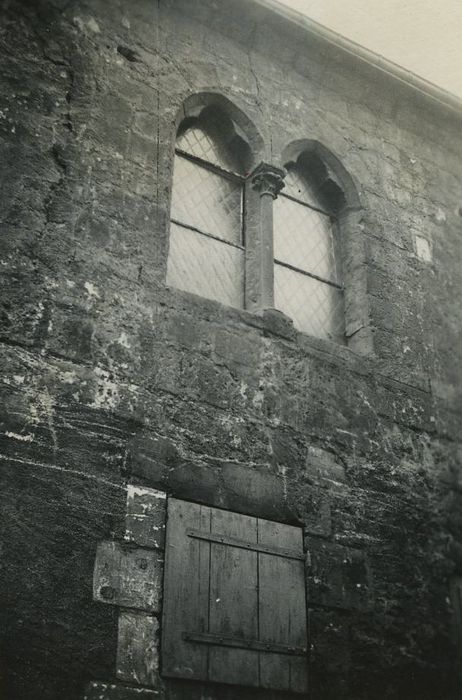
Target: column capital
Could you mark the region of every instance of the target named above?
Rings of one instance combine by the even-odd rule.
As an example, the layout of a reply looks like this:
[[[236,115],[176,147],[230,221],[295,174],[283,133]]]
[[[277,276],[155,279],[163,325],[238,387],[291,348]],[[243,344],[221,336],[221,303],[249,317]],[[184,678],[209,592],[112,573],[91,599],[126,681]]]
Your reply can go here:
[[[284,181],[285,171],[282,169],[267,163],[261,162],[249,175],[252,187],[254,189],[261,195],[270,194],[274,200],[285,185]]]

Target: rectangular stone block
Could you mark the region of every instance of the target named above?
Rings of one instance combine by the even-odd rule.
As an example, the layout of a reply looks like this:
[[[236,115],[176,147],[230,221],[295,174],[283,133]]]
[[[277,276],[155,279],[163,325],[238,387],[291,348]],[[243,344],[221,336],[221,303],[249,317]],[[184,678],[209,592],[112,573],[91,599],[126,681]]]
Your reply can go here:
[[[166,499],[166,494],[161,491],[132,485],[128,485],[127,492],[127,506],[125,539],[134,542],[140,546],[158,549],[163,549],[165,541]]]
[[[313,537],[307,537],[306,547],[310,563],[306,576],[308,605],[315,604],[335,608],[365,610],[369,609],[372,601],[371,578],[366,558],[363,551],[343,546],[338,544],[320,540]]]
[[[128,611],[122,611],[119,616],[117,661],[116,674],[119,679],[128,683],[136,683],[141,685],[157,687],[159,681],[158,671],[159,667],[158,638],[159,622],[154,616],[142,612]]]
[[[345,470],[344,465],[338,457],[338,456],[331,452],[313,445],[309,445],[307,449],[306,464],[306,471],[312,476],[314,480],[321,483],[326,480],[330,482],[336,482],[345,483]]]
[[[93,587],[93,595],[95,600],[103,603],[155,612],[159,612],[161,599],[163,568],[163,557],[159,551],[125,546],[113,541],[99,543],[97,550],[94,572]]]
[[[305,507],[306,513],[304,517],[305,533],[321,537],[330,537],[332,530],[332,518],[330,498],[328,493],[313,489],[313,492],[309,493],[305,499]]]

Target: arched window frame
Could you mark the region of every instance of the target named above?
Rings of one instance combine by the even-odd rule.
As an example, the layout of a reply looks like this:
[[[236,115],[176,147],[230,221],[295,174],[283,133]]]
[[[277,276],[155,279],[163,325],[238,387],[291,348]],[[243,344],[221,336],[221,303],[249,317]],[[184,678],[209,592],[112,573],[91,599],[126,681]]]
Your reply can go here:
[[[234,123],[223,110],[212,105],[203,108],[197,117],[188,117],[181,122],[176,138],[170,223],[171,237],[175,234],[175,254],[171,260],[172,266],[167,265],[167,280],[179,288],[221,301],[226,304],[240,308],[244,305],[245,237],[244,216],[245,172],[249,165],[250,151],[248,144],[237,134]],[[190,267],[182,257],[180,244],[191,246],[203,264]],[[209,274],[214,268],[218,274],[214,275]]]
[[[247,170],[244,174],[225,172],[218,167],[217,171],[226,176],[237,177],[242,182],[244,206],[243,210],[244,260],[244,309],[258,313],[262,307],[262,290],[267,282],[261,262],[261,252],[264,247],[262,236],[266,232],[262,223],[266,214],[261,212],[263,198],[259,197],[252,187],[254,173],[261,171],[261,164],[265,158],[265,143],[258,129],[239,107],[220,93],[200,92],[186,98],[177,114],[174,133],[171,140],[170,163],[173,164],[177,151],[183,158],[184,154],[176,146],[177,135],[181,126],[199,118],[202,112],[209,107],[219,108],[232,122],[236,133],[249,147]],[[171,211],[172,187],[171,185],[167,219],[172,222]],[[201,163],[208,168],[215,169],[209,163]],[[266,202],[262,210],[269,209]],[[272,168],[281,174],[280,170]],[[194,158],[186,154],[187,158]]]
[[[338,248],[338,228],[336,215],[337,207],[332,199],[324,196],[320,185],[326,171],[323,163],[318,159],[314,160],[312,154],[303,151],[297,160],[285,164],[285,186],[275,202],[274,231],[274,288],[275,306],[287,312],[293,319],[299,330],[343,344],[345,339],[345,324],[343,304],[343,278],[340,252]],[[287,299],[283,292],[289,288],[292,293]]]
[[[310,139],[301,139],[291,143],[282,151],[281,162],[285,164],[297,161],[302,154],[315,157],[321,162],[324,168],[324,178],[319,184],[320,193],[330,202],[335,202],[335,206],[328,212],[333,218],[333,229],[336,255],[338,260],[344,297],[345,341],[349,348],[364,355],[373,352],[373,340],[369,317],[369,309],[367,293],[367,276],[366,256],[362,226],[362,206],[356,184],[337,156],[320,142]]]

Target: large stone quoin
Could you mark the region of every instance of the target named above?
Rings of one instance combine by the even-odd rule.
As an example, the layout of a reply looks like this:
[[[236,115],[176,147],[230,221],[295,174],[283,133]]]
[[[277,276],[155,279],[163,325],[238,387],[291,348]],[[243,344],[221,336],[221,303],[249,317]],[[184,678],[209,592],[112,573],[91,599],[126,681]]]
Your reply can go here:
[[[0,435],[0,695],[3,700],[154,700],[290,700],[457,700],[462,684],[462,341],[462,106],[456,99],[264,0],[13,0],[0,2],[0,280],[1,426]],[[233,165],[211,164],[208,177],[220,177],[245,206],[239,212],[244,239],[226,247],[245,268],[245,284],[202,272],[196,284],[229,285],[230,303],[180,287],[174,246],[190,272],[198,259],[181,248],[180,200],[172,201],[174,168],[201,168],[192,156],[179,152],[192,124],[218,130]],[[305,331],[285,308],[280,309],[271,231],[280,231],[274,250],[285,242],[279,206],[292,207],[290,163],[308,168],[318,184],[317,219],[332,227],[342,278],[328,281],[345,306],[330,338]]]

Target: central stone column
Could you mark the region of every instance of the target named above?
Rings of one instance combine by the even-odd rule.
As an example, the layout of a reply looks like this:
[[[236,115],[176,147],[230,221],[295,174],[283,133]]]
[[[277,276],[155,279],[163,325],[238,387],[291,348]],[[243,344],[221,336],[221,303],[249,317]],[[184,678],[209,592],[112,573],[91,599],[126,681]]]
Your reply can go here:
[[[274,266],[273,243],[273,201],[284,186],[285,171],[275,166],[261,162],[248,177],[253,193],[252,199],[254,212],[253,219],[254,223],[253,230],[255,237],[254,241],[248,241],[248,247],[251,258],[251,268],[248,272],[248,278],[253,281],[251,288],[254,294],[250,295],[251,307],[262,309],[274,307]]]

